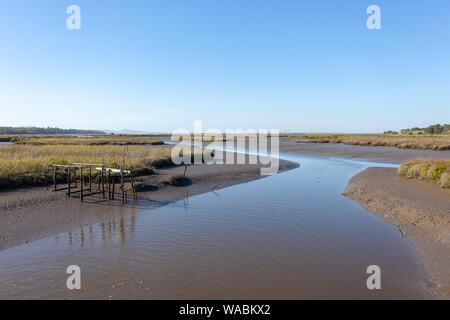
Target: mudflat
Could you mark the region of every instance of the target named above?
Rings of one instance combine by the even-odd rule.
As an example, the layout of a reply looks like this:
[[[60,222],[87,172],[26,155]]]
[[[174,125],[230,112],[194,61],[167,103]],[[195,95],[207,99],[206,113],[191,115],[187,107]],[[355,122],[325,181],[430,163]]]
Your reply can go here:
[[[365,160],[386,163],[399,163],[416,158],[450,158],[450,151],[438,151],[414,149],[399,149],[394,147],[374,146],[358,146],[341,144],[321,143],[298,143],[296,138],[280,137],[280,152],[286,152],[333,157],[336,157],[359,160]]]
[[[115,216],[139,213],[199,194],[221,189],[233,185],[248,182],[265,177],[260,174],[261,164],[195,164],[187,167],[186,174],[189,183],[184,186],[174,186],[167,183],[173,175],[185,175],[185,166],[172,167],[156,170],[154,174],[136,178],[137,182],[148,186],[150,190],[139,193],[138,200],[133,203],[132,199],[127,205],[121,205],[119,191],[116,191],[116,200],[109,203],[100,194],[86,197],[82,204],[78,198],[68,198],[65,192],[53,192],[51,186],[45,187],[31,187],[0,191],[0,250],[4,250],[24,243],[33,241],[93,223],[100,223]],[[299,166],[296,163],[280,160],[280,172]],[[232,156],[234,153],[225,153],[225,156]],[[247,163],[252,156],[246,156]]]
[[[397,176],[396,168],[389,168],[371,167],[353,177],[349,182],[345,191],[344,195],[360,204],[386,221],[398,227],[399,231],[413,243],[421,257],[429,278],[428,289],[436,297],[440,299],[450,299],[450,293],[450,232],[450,189],[444,189],[430,182],[405,179]]]

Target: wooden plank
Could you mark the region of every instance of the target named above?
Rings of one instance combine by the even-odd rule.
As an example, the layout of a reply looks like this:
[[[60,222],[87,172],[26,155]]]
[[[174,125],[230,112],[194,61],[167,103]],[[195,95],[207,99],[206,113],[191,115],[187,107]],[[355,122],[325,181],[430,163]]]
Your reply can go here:
[[[98,168],[97,166],[96,170],[101,171],[103,171],[115,173],[125,173],[129,174],[132,172],[129,170],[124,170],[112,168]]]

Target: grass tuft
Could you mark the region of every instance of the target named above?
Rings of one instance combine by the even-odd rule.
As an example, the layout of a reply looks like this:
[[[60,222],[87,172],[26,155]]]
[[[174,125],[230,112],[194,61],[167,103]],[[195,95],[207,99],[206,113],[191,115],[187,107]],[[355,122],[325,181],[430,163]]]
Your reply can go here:
[[[446,150],[450,150],[450,134],[432,135],[409,135],[387,134],[338,134],[334,135],[324,134],[316,134],[314,135],[303,135],[304,139],[296,141],[299,143],[330,143],[366,146],[385,146],[394,147],[402,149],[415,149],[438,150],[444,151]]]
[[[443,188],[450,188],[450,159],[416,159],[402,163],[398,169],[398,175],[410,179],[418,179],[431,181],[439,184]]]

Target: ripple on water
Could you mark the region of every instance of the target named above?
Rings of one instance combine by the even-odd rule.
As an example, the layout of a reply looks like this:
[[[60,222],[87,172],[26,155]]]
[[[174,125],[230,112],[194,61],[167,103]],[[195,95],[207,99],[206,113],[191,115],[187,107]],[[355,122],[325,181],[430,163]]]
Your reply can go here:
[[[247,298],[421,298],[425,296],[419,285],[424,278],[423,266],[412,245],[392,227],[343,196],[342,193],[350,176],[365,168],[368,164],[320,157],[289,155],[290,159],[301,162],[301,167],[270,177],[216,191],[220,197],[210,193],[192,197],[186,205],[182,202],[152,210],[146,213],[116,218],[103,224],[97,224],[0,252],[0,298],[107,298]],[[65,268],[71,264],[77,264],[82,268],[83,290],[76,293],[67,291]],[[382,292],[369,291],[366,287],[366,267],[372,264],[380,265],[382,272]]]

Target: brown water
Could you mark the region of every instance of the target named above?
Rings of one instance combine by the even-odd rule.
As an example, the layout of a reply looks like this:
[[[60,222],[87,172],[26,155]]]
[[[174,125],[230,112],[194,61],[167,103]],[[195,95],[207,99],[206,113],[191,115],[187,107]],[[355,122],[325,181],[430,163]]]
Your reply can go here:
[[[394,228],[341,194],[351,176],[370,165],[366,163],[321,157],[284,154],[283,158],[299,162],[301,167],[271,177],[190,198],[188,202],[179,202],[140,214],[126,214],[65,234],[61,234],[0,252],[0,299],[33,298],[45,299],[52,298],[124,299],[137,298],[160,299],[215,299],[228,298],[232,299],[373,298],[426,298],[420,284],[425,278],[421,262],[412,244]],[[81,267],[82,291],[71,291],[66,288],[66,267],[73,264]],[[382,290],[369,291],[366,286],[366,267],[373,264],[380,265]]]

